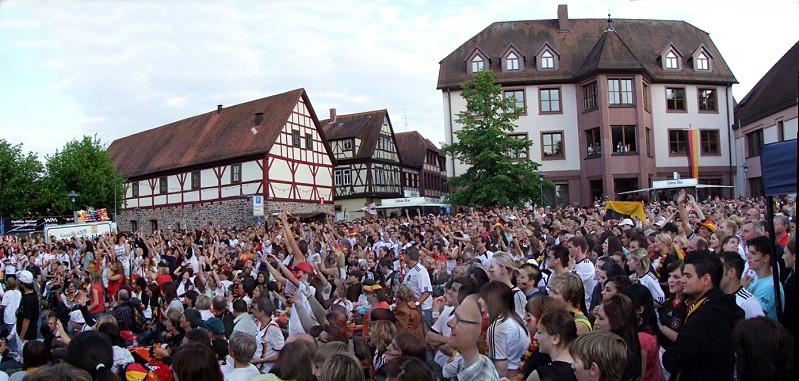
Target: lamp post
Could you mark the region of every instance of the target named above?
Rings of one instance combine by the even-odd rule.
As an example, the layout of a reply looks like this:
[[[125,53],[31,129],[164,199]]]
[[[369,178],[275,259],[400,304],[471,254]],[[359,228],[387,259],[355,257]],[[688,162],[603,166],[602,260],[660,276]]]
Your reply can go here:
[[[746,199],[748,193],[747,188],[747,179],[748,181],[747,175],[749,167],[749,163],[743,163],[741,166],[744,172],[743,185],[744,196]]]
[[[543,201],[544,197],[543,192],[543,179],[546,174],[545,172],[539,170],[537,173],[539,175],[540,193],[540,204],[542,208],[543,206]]]
[[[73,219],[73,223],[77,224],[77,213],[75,209],[75,206],[76,198],[80,195],[74,191],[74,190],[67,194],[67,196],[71,198],[72,205]]]

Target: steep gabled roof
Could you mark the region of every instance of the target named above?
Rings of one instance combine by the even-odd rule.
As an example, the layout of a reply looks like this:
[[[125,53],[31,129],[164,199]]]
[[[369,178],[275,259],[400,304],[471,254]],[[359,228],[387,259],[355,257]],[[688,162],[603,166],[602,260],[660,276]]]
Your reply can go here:
[[[121,176],[130,179],[183,168],[200,166],[222,161],[260,155],[269,152],[273,144],[287,122],[291,113],[299,101],[303,100],[318,127],[317,119],[303,88],[221,109],[198,115],[115,140],[108,148],[108,152]],[[263,113],[262,121],[257,134],[253,134],[251,130],[254,125],[254,117],[255,113]]]
[[[408,132],[395,133],[397,144],[401,159],[403,165],[416,168],[421,168],[425,161],[427,150],[431,150],[438,153],[439,149],[428,139],[423,137],[418,131],[408,131]]]
[[[441,61],[437,89],[457,89],[470,78],[463,61],[478,46],[491,60],[490,67],[496,74],[501,84],[516,84],[557,82],[570,82],[579,80],[578,75],[592,74],[586,70],[592,67],[625,70],[641,69],[655,82],[691,82],[725,84],[736,83],[735,77],[707,33],[684,21],[675,21],[632,19],[613,19],[614,36],[605,32],[608,27],[607,19],[570,19],[570,32],[561,32],[557,20],[539,20],[495,22],[465,42]],[[501,56],[511,44],[527,57],[532,57],[545,42],[560,53],[558,70],[536,70],[534,63],[528,60],[523,71],[500,71]],[[682,71],[664,70],[658,59],[661,51],[670,44],[683,52],[692,52],[702,44],[714,59],[711,72],[694,71],[693,66],[684,62]],[[621,53],[618,58],[613,53]]]
[[[746,125],[766,116],[796,105],[799,94],[799,42],[797,42],[760,80],[737,105],[734,110],[736,120],[740,121],[741,125]]]
[[[338,140],[348,138],[356,138],[361,140],[361,144],[359,150],[352,158],[365,158],[372,157],[377,146],[380,132],[384,119],[388,118],[388,111],[385,109],[359,113],[342,115],[336,115],[335,120],[327,119],[320,121],[325,135],[328,141]]]

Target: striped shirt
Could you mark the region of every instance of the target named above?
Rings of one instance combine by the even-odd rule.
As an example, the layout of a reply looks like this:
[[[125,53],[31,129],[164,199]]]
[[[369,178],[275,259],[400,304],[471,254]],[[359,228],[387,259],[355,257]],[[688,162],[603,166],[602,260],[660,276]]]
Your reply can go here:
[[[749,291],[741,286],[735,294],[736,303],[745,313],[745,318],[748,319],[759,316],[764,316],[764,312],[760,303],[756,297]]]

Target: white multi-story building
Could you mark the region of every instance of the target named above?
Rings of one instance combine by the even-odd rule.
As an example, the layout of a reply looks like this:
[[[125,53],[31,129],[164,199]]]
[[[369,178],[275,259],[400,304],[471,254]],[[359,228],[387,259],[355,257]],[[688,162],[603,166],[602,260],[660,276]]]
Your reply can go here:
[[[556,186],[548,191],[549,201],[561,204],[589,203],[602,196],[616,197],[616,193],[649,187],[653,180],[671,178],[674,172],[689,177],[687,139],[687,129],[698,129],[701,138],[699,160],[699,181],[704,184],[731,185],[735,176],[734,152],[730,143],[733,101],[731,87],[737,81],[707,33],[683,21],[622,19],[618,20],[588,19],[569,19],[566,5],[558,7],[558,18],[551,20],[496,22],[465,42],[441,61],[437,87],[443,94],[446,143],[452,143],[459,126],[455,121],[466,105],[460,94],[461,86],[480,70],[492,70],[496,75],[506,97],[512,97],[524,110],[512,135],[534,141],[531,151],[507,153],[514,160],[530,159],[542,164],[543,175]],[[467,167],[450,157],[447,161],[447,176],[461,175]]]
[[[295,215],[322,213],[332,213],[334,197],[333,186],[333,160],[318,120],[304,89],[299,89],[229,107],[218,106],[216,110],[115,140],[107,150],[120,175],[128,180],[124,208],[116,220],[121,230],[153,230],[171,228],[198,228],[210,222],[225,226],[251,224],[255,222],[252,197],[263,197],[266,214],[273,211],[286,210]]]

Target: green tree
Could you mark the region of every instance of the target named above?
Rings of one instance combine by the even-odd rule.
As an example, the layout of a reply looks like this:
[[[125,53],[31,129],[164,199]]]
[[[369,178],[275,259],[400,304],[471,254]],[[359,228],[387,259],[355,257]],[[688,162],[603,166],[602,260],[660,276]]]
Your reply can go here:
[[[23,154],[22,144],[12,145],[4,139],[0,139],[0,215],[4,218],[20,218],[33,215],[38,205],[38,198],[40,183],[43,172],[43,166],[34,152]]]
[[[96,136],[85,136],[79,140],[73,140],[66,143],[62,150],[58,151],[52,156],[46,156],[45,190],[42,196],[43,206],[46,212],[59,214],[71,212],[73,207],[71,199],[67,196],[72,190],[79,194],[75,201],[75,209],[85,209],[86,207],[107,208],[110,214],[114,212],[114,201],[118,207],[122,203],[125,191],[123,178],[119,176],[105,147]]]
[[[523,110],[516,106],[513,98],[503,98],[501,85],[496,83],[496,78],[491,71],[483,70],[463,85],[462,94],[467,103],[466,110],[458,113],[455,122],[463,127],[454,132],[457,141],[443,147],[443,151],[470,167],[466,172],[449,180],[452,191],[449,200],[452,204],[465,205],[496,206],[519,206],[535,203],[540,199],[541,179],[537,172],[539,164],[528,159],[513,161],[508,157],[508,152],[529,152],[533,141],[518,139],[508,135],[515,130],[515,122]]]

